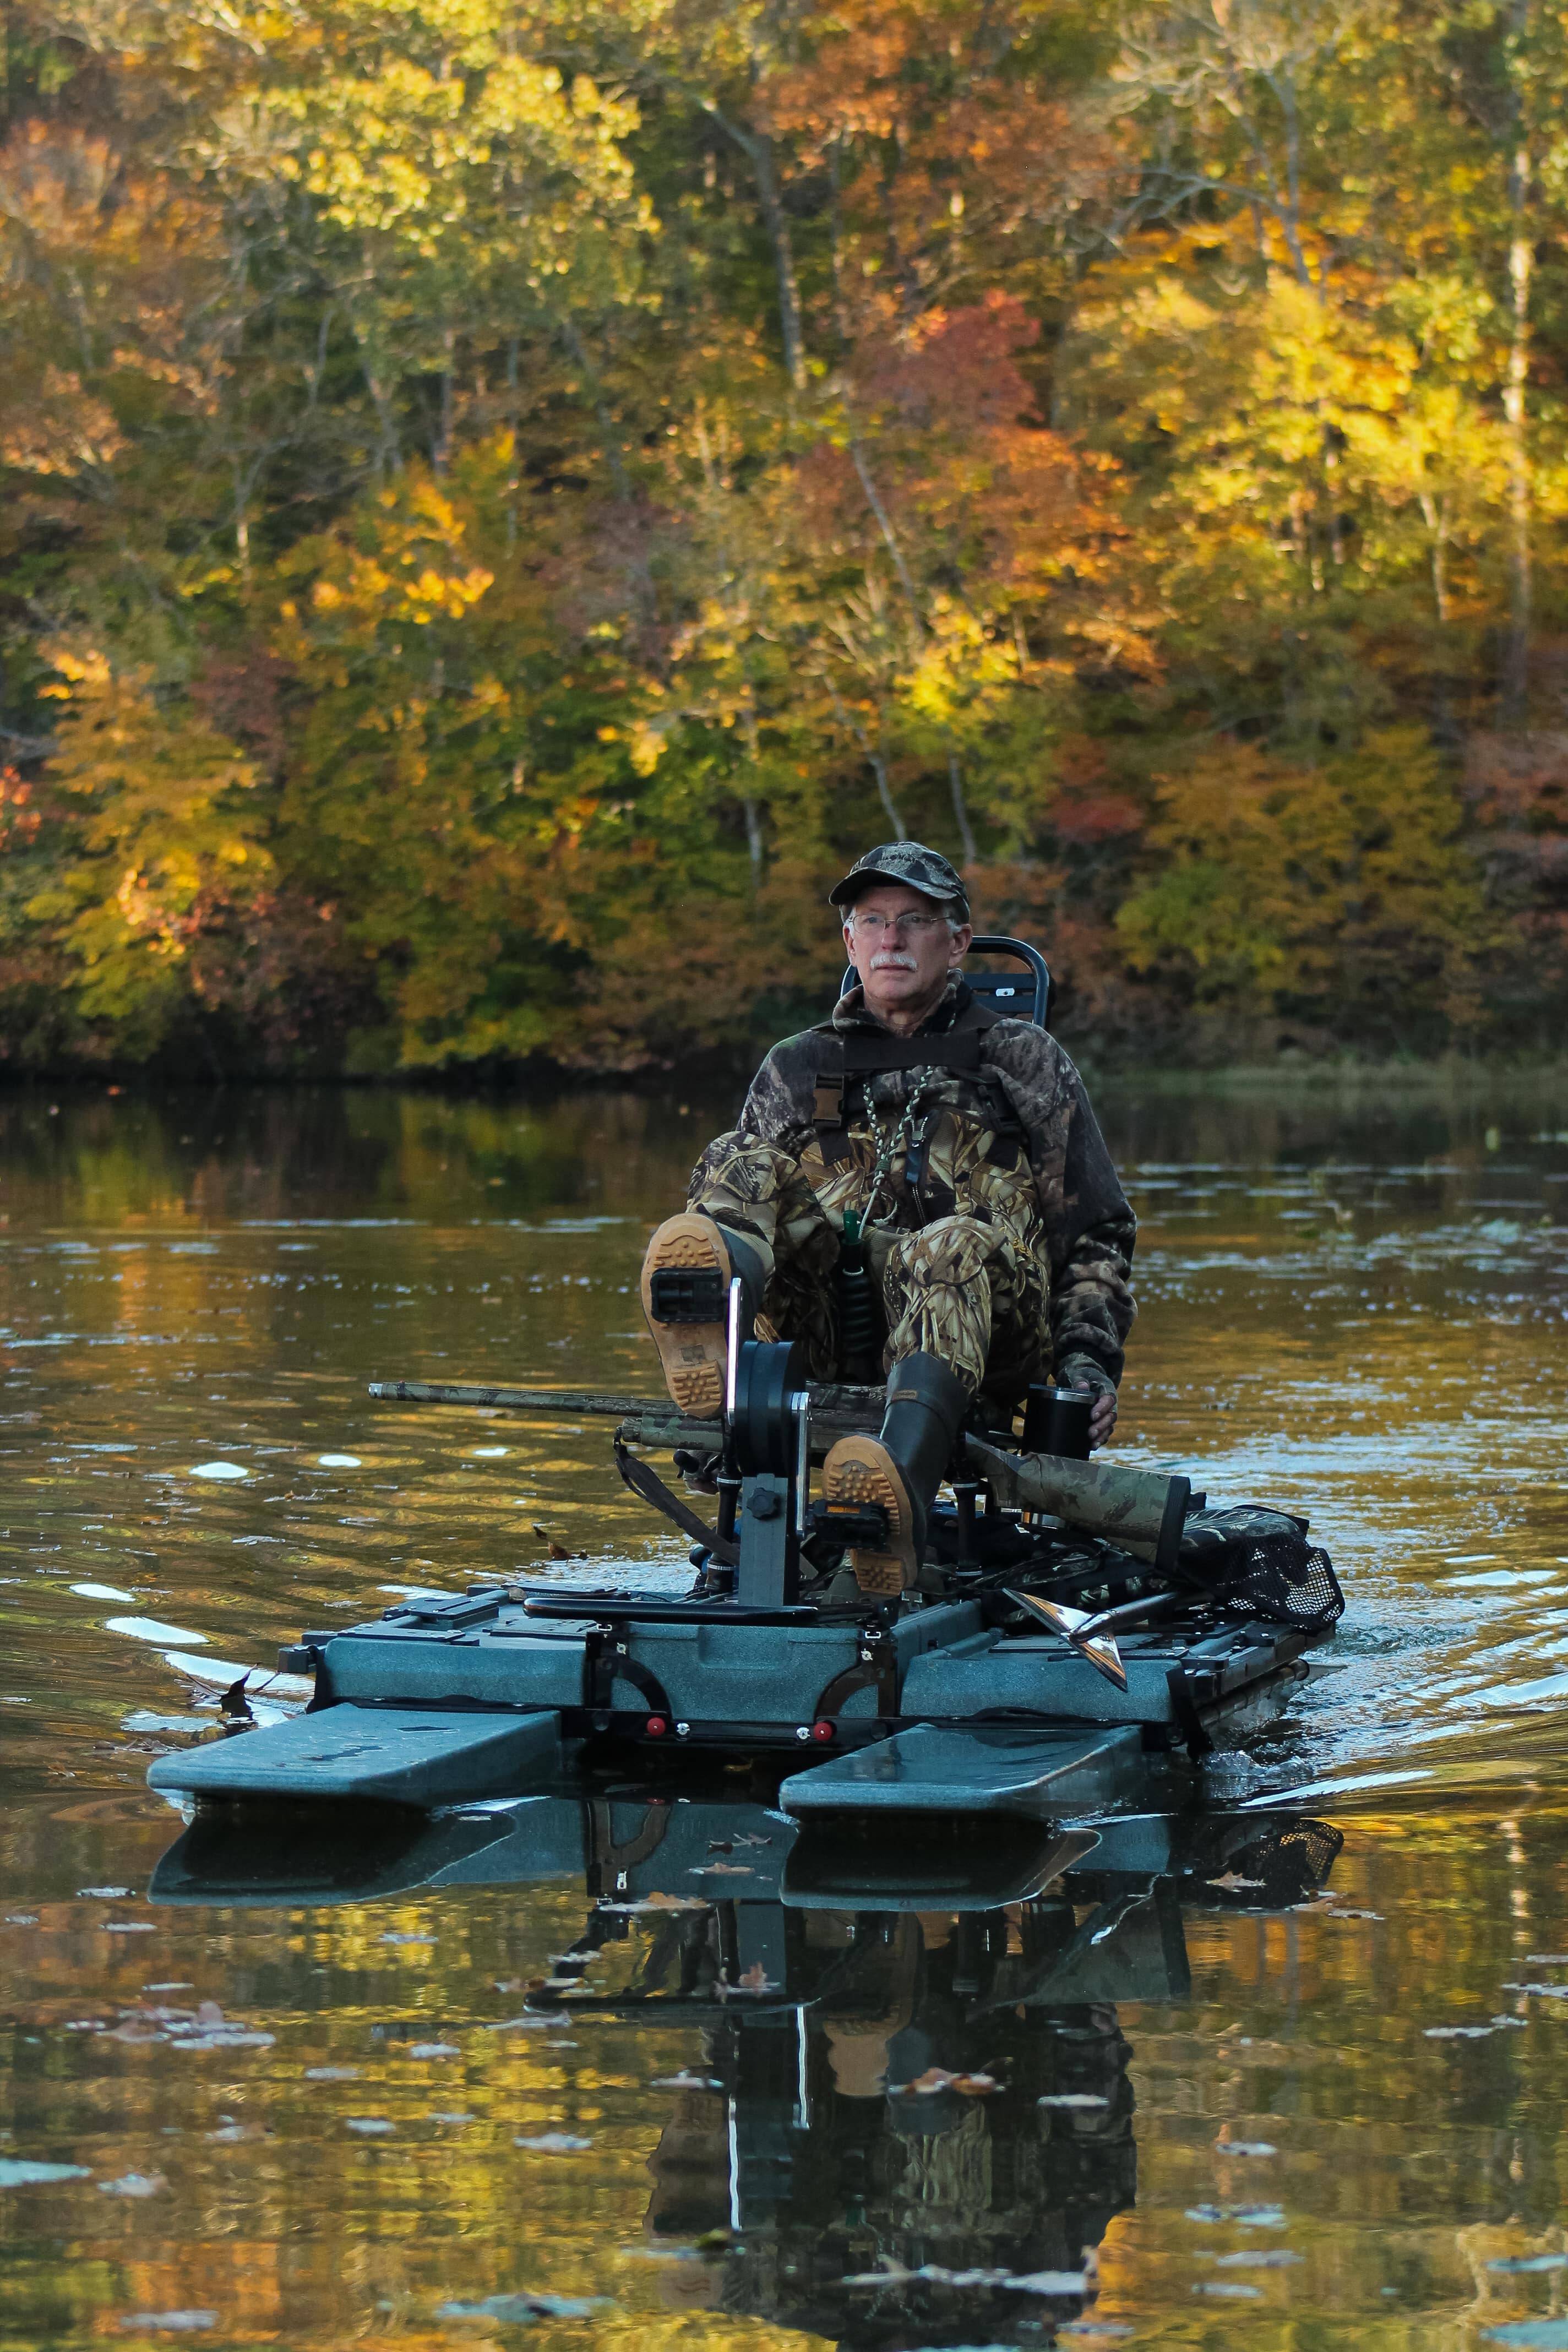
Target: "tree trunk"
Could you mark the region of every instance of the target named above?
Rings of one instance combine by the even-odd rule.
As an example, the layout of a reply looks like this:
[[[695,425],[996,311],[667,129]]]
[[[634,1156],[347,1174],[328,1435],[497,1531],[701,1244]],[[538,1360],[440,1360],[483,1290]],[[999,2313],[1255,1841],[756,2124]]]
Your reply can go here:
[[[910,837],[890,792],[886,758],[880,751],[868,746],[867,756],[875,776],[879,797],[897,840],[902,841]]]
[[[1441,625],[1447,625],[1449,616],[1447,575],[1447,531],[1446,514],[1430,492],[1424,490],[1419,494],[1419,503],[1431,537],[1431,576],[1436,617]]]
[[[1532,599],[1531,529],[1531,483],[1526,426],[1526,395],[1530,354],[1530,309],[1533,260],[1527,213],[1531,163],[1527,147],[1521,143],[1515,152],[1510,175],[1510,196],[1512,227],[1509,254],[1512,320],[1503,400],[1508,442],[1510,532],[1510,625],[1504,661],[1503,700],[1505,716],[1516,724],[1521,722],[1527,711]]]
[[[758,801],[753,797],[746,794],[742,802],[746,831],[751,870],[751,882],[753,894],[760,888],[763,877],[763,845]]]
[[[926,633],[926,626],[914,585],[887,510],[869,470],[861,443],[857,438],[849,444],[851,457],[858,479],[889,554],[917,630],[921,638]]]
[[[763,219],[773,252],[784,361],[792,388],[801,392],[805,386],[805,354],[800,300],[789,221],[781,201],[772,137],[731,121],[716,108],[709,105],[704,110],[746,158],[751,167]]]
[[[948,755],[949,777],[953,812],[961,844],[963,866],[967,867],[978,863],[978,852],[969,818],[956,750],[950,747]]]
[[[437,439],[433,454],[433,469],[437,477],[444,476],[447,468],[453,430],[455,386],[455,331],[449,327],[444,331],[443,342],[445,362],[440,380],[440,408]]]

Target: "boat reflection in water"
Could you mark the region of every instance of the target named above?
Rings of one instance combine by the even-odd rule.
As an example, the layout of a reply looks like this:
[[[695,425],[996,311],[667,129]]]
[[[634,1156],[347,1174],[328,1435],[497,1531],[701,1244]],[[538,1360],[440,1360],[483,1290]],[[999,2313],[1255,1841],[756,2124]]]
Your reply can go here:
[[[1288,1815],[1118,1815],[1074,1827],[988,1820],[982,1837],[927,1822],[909,1840],[805,1832],[769,1803],[620,1789],[444,1815],[203,1812],[160,1864],[150,1892],[164,1903],[359,1903],[421,1885],[584,1884],[589,1904],[583,1933],[531,2007],[701,2027],[700,2054],[667,2091],[674,2104],[653,2154],[645,2233],[650,2251],[716,2247],[710,2260],[671,2266],[668,2294],[861,2347],[1040,2341],[1094,2310],[1096,2250],[1110,2222],[1137,2198],[1134,2104],[1119,2005],[1187,1999],[1184,1913],[1279,1910],[1324,1883],[1341,1841],[1329,1826]]]

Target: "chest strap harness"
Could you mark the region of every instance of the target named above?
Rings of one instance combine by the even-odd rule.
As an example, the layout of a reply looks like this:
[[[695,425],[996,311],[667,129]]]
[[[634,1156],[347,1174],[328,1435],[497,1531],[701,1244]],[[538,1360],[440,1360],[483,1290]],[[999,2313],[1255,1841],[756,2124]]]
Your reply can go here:
[[[873,1076],[897,1070],[933,1067],[977,1076],[982,1067],[981,1046],[984,1033],[998,1018],[986,1008],[973,1007],[963,1026],[938,1034],[900,1037],[888,1033],[859,1030],[822,1033],[816,1080],[813,1118],[825,1162],[831,1164],[846,1157],[850,1150],[843,1122],[844,1094],[849,1078]]]

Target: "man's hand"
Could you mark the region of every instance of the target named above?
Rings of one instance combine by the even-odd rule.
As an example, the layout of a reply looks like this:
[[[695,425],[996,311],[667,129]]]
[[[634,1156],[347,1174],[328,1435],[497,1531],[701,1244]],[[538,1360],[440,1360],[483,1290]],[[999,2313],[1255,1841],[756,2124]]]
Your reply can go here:
[[[1113,1391],[1102,1391],[1096,1396],[1089,1424],[1090,1449],[1100,1447],[1108,1442],[1116,1425],[1118,1411],[1117,1397]]]

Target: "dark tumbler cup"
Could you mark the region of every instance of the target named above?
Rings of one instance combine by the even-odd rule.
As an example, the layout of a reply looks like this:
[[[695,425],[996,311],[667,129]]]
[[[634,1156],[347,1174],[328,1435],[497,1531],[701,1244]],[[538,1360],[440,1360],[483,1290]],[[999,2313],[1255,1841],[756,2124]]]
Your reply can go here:
[[[1089,1423],[1095,1399],[1091,1392],[1065,1390],[1049,1384],[1030,1385],[1026,1397],[1022,1444],[1025,1451],[1077,1460],[1088,1460],[1090,1453]]]

